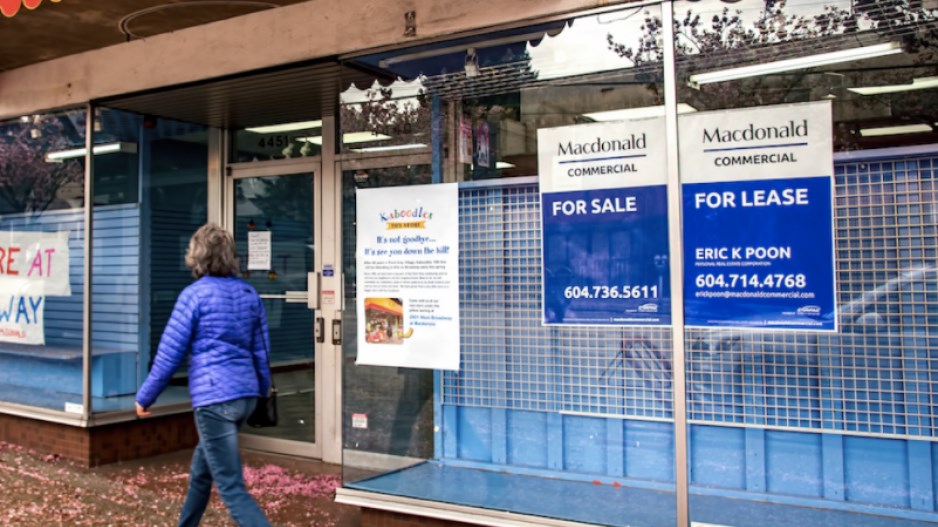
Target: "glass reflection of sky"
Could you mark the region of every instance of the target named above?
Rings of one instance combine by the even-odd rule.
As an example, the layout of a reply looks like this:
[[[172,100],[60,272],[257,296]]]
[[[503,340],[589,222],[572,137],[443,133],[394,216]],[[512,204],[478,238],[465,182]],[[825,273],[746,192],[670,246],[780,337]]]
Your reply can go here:
[[[660,8],[656,5],[637,7],[606,13],[432,44],[367,56],[357,60],[373,69],[377,68],[391,78],[418,81],[412,84],[396,82],[392,85],[395,99],[413,97],[423,88],[422,79],[461,72],[464,68],[467,48],[475,49],[481,68],[529,61],[539,80],[557,79],[631,68],[633,64],[610,49],[609,40],[636,48],[644,31],[642,26],[648,16],[660,20]],[[753,23],[766,16],[766,0],[743,0],[732,5],[716,0],[675,2],[675,16],[679,21],[688,10],[702,17],[702,27],[708,26],[710,17],[728,8],[730,14],[739,14],[744,28],[753,28]],[[789,0],[784,7],[785,17],[811,19],[832,9],[850,9],[851,0]],[[360,103],[367,100],[366,91],[353,87],[343,94],[343,103]],[[691,38],[685,34],[678,38]]]
[[[385,88],[390,88],[393,99],[401,101],[406,104],[417,104],[416,97],[422,93],[424,89],[422,80],[426,77],[421,75],[421,76],[412,81],[407,81],[400,78]],[[376,95],[383,86],[376,80],[373,85],[365,89],[361,89],[354,85],[349,86],[340,96],[340,100],[342,104],[359,104],[367,102],[374,99]],[[378,100],[384,100],[379,97]]]
[[[527,50],[532,66],[539,80],[548,80],[622,69],[632,67],[633,63],[621,57],[609,48],[608,36],[617,42],[637,42],[636,35],[641,34],[643,21],[649,12],[658,17],[658,7],[648,8],[642,7],[624,11],[580,18],[555,36],[547,36],[539,42],[528,42]]]

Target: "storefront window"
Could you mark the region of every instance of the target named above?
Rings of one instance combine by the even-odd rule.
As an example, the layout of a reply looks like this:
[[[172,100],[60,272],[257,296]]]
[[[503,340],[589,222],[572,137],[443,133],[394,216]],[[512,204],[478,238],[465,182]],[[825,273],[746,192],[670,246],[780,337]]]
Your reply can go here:
[[[685,331],[691,492],[706,487],[708,492],[743,493],[754,502],[768,498],[790,506],[806,500],[837,507],[907,508],[920,490],[916,471],[931,470],[932,459],[911,454],[936,436],[929,384],[936,374],[934,341],[935,265],[938,243],[934,212],[937,207],[933,167],[937,154],[933,112],[938,92],[925,88],[934,74],[934,33],[926,29],[936,16],[923,2],[753,2],[736,4],[707,0],[674,2],[679,103],[699,112],[679,119],[685,215],[685,313],[689,324],[712,326]],[[742,208],[764,189],[808,189],[811,177],[827,174],[823,185],[833,189],[833,210],[813,218],[815,202],[794,203],[806,225],[779,207],[765,206],[747,220]],[[727,501],[722,509],[691,507],[692,520],[727,525],[762,514],[752,502]],[[709,216],[735,218],[732,225],[703,219],[688,196],[730,194],[747,202],[703,202]],[[742,248],[739,257],[689,250],[710,235],[722,241],[710,245],[711,250]],[[786,168],[800,166],[811,157],[825,158],[832,170],[798,174]],[[696,146],[716,157],[690,167],[683,162]],[[773,321],[819,325],[818,329],[773,330]],[[773,304],[746,298],[784,293],[794,295]],[[832,275],[834,288],[829,308],[819,299]],[[658,26],[644,30],[643,41],[660,42]],[[760,248],[781,248],[780,259],[754,254]],[[773,273],[793,279],[780,285],[766,278]],[[812,136],[814,126],[824,126],[828,137]],[[773,514],[789,516],[793,510],[780,505]],[[723,322],[699,324],[708,315]],[[833,230],[833,248],[824,241]]]
[[[92,404],[95,412],[133,409],[134,394],[151,366],[161,335],[179,292],[193,280],[184,263],[184,256],[190,235],[207,221],[207,129],[202,126],[101,108],[97,113],[95,142],[101,145],[119,145],[113,153],[97,155],[94,163],[95,185],[92,321]],[[184,379],[180,379],[160,396],[160,405],[189,400]]]
[[[431,458],[433,454],[433,372],[414,368],[391,368],[375,366],[360,366],[355,364],[357,353],[357,313],[354,307],[357,296],[356,269],[356,189],[395,187],[431,183],[431,170],[428,164],[343,170],[342,183],[344,290],[347,309],[343,309],[343,438],[349,470],[355,472],[356,478],[391,468],[413,464],[415,460]],[[368,463],[368,459],[378,457],[391,461],[392,465]]]
[[[346,441],[346,489],[612,525],[673,523],[675,475],[689,474],[691,499],[691,519],[705,524],[754,525],[803,504],[841,509],[848,524],[860,510],[907,518],[934,507],[918,497],[933,494],[934,389],[935,260],[937,250],[935,167],[934,6],[926,2],[740,2],[705,0],[633,8],[355,59],[385,80],[348,90],[350,104],[370,92],[374,118],[361,127],[383,134],[401,111],[387,111],[386,102],[407,92],[429,122],[430,138],[410,141],[429,149],[433,182],[459,182],[460,314],[460,369],[434,374],[433,451],[425,464],[361,480],[356,449],[368,442]],[[673,395],[670,287],[675,257],[681,261],[683,360],[685,399]],[[571,487],[588,480],[594,487],[575,494],[579,506],[551,507],[546,486],[530,507],[513,478],[548,475]],[[369,424],[362,400],[377,393],[360,381],[345,406],[346,438],[391,436],[398,423]],[[681,213],[645,196],[661,191],[629,181],[646,175],[648,158],[680,184]],[[484,492],[451,494],[420,480],[465,482],[467,477],[487,491],[505,488],[511,505]],[[677,83],[664,85],[665,38],[673,34]],[[687,410],[687,466],[674,461],[684,451],[672,405]],[[620,202],[594,180],[614,173],[614,186],[628,188],[636,200]],[[676,92],[677,129],[665,126],[665,103],[670,90]],[[626,498],[603,494],[606,485],[627,487]],[[346,390],[362,367],[346,365]],[[621,222],[604,223],[606,214],[623,213]],[[607,141],[603,122],[621,134]],[[676,138],[656,152],[647,144]],[[347,285],[347,302],[357,301],[353,283]],[[669,254],[678,235],[681,254]],[[356,253],[346,246],[346,268]],[[346,172],[346,189],[357,173]]]
[[[405,386],[401,398],[409,403],[431,394],[406,387],[409,372],[386,367],[354,365],[348,356],[344,397],[346,486],[355,489],[600,524],[661,524],[657,510],[622,512],[626,502],[613,503],[607,493],[628,479],[641,480],[660,492],[637,492],[663,510],[675,510],[673,453],[670,332],[661,321],[642,327],[590,324],[545,325],[543,265],[556,265],[553,286],[582,272],[591,288],[602,273],[629,273],[658,299],[669,295],[664,179],[654,181],[656,200],[647,219],[657,227],[649,233],[629,219],[624,229],[613,225],[559,230],[542,243],[542,172],[540,135],[549,130],[572,134],[585,129],[584,143],[595,143],[607,122],[664,117],[661,56],[643,48],[641,57],[621,53],[616,43],[642,47],[641,29],[659,15],[657,7],[638,7],[356,59],[398,81],[370,87],[375,91],[411,90],[422,112],[429,114],[430,139],[412,140],[428,148],[432,171],[426,181],[459,183],[459,256],[460,370],[434,373],[432,416],[386,422],[367,410],[367,401],[386,401],[379,390],[390,383],[351,381],[367,371]],[[415,451],[383,446],[369,451],[393,456],[364,456],[368,438],[394,437],[404,431],[418,435],[432,417],[432,444]],[[345,190],[371,185],[372,171],[345,170]],[[664,142],[664,134],[630,137],[628,132],[614,137],[638,147],[650,141]],[[362,480],[362,465],[376,472],[427,459],[409,469]],[[354,275],[354,244],[343,250],[347,278]],[[465,478],[479,478],[480,493],[465,493]],[[363,300],[348,283],[346,305]],[[357,336],[347,330],[343,346],[351,353]],[[348,191],[342,206],[345,215],[355,212]],[[631,170],[633,164],[622,162],[614,170]],[[585,175],[586,171],[570,163],[569,170]],[[350,241],[351,220],[342,237]],[[564,498],[576,494],[577,507]]]
[[[25,116],[0,124],[0,243],[1,258],[0,285],[3,289],[0,301],[0,402],[82,413],[82,332],[84,165],[86,111],[75,110]]]

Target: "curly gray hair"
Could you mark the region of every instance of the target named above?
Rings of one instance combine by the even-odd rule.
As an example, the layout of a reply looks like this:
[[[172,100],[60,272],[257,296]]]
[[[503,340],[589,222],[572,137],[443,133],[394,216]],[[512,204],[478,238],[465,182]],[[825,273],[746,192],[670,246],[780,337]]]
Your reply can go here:
[[[234,239],[230,233],[214,223],[208,223],[197,230],[191,238],[185,256],[185,264],[191,270],[194,277],[199,278],[206,275],[227,277],[238,274],[239,267]]]

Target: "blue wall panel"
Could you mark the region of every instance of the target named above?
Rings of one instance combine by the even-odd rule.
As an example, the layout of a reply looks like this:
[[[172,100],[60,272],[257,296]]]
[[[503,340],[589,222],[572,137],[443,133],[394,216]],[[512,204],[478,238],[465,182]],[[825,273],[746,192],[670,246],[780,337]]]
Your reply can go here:
[[[484,462],[489,462],[492,458],[492,434],[491,409],[465,407],[458,410],[458,421],[457,425],[458,435],[458,458],[466,460]]]
[[[641,480],[670,482],[674,481],[674,457],[673,424],[664,422],[625,421],[625,473],[627,477]]]
[[[934,462],[930,443],[923,441],[909,441],[908,446],[909,485],[910,503],[912,509],[923,511],[929,511],[933,510],[935,500],[933,483],[934,473]]]
[[[938,470],[933,469],[938,465],[938,443],[932,443],[929,445],[932,455],[932,468],[933,466],[932,475],[933,501],[931,505],[934,510],[938,510]]]
[[[747,428],[744,430],[745,436],[745,452],[746,490],[754,492],[765,492],[767,485],[766,437],[765,430],[757,428]]]
[[[746,488],[745,465],[745,434],[743,428],[726,428],[703,426],[695,426],[690,429],[691,445],[691,481],[698,485],[741,490]]]
[[[515,411],[510,411],[507,416],[508,424],[508,464],[526,467],[547,468],[547,447],[546,440],[547,414],[543,412]]]
[[[564,468],[568,471],[587,474],[602,474],[606,472],[606,428],[605,419],[589,417],[571,416],[564,416]]]
[[[823,481],[821,436],[817,434],[775,431],[765,431],[768,492],[773,493],[811,497],[823,497]]]
[[[906,441],[898,440],[858,437],[844,437],[844,446],[846,494],[847,501],[898,507],[909,507],[909,479],[907,467],[907,458]]]
[[[624,421],[617,419],[605,419],[606,431],[606,461],[605,474],[617,478],[625,476],[624,427]]]

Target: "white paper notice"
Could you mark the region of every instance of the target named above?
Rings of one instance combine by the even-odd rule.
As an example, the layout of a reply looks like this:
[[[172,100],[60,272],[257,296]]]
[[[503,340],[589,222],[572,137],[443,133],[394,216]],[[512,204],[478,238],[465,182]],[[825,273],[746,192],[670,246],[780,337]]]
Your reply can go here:
[[[248,233],[248,270],[271,270],[271,231],[263,231],[255,232],[253,231]]]
[[[456,183],[373,189],[358,189],[357,194],[357,316],[358,364],[435,369],[458,370],[460,360],[459,345],[458,200]]]

